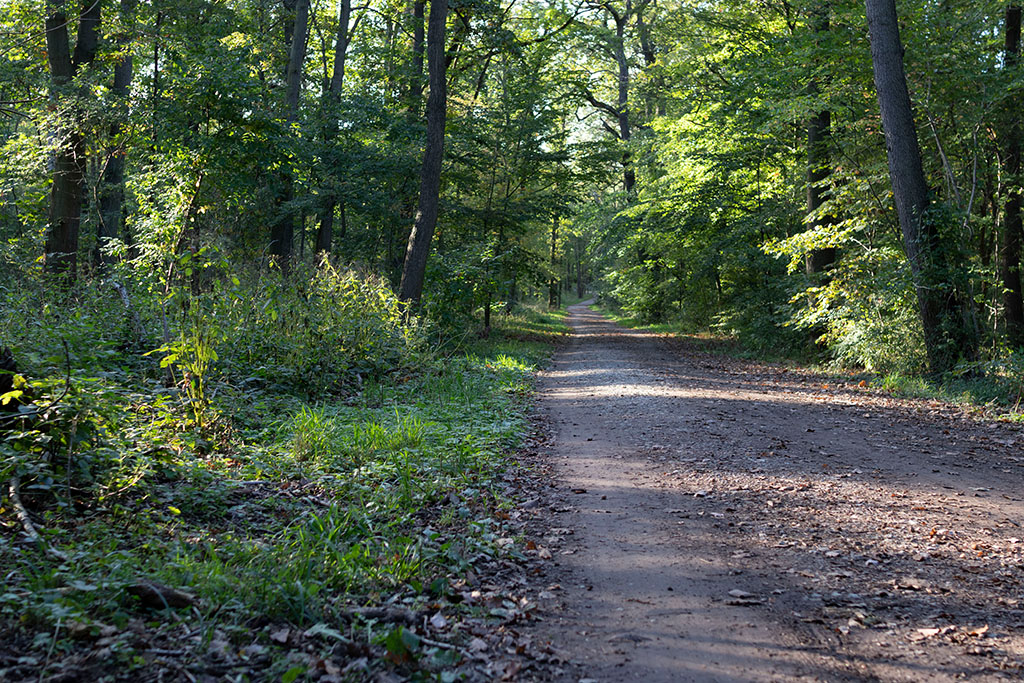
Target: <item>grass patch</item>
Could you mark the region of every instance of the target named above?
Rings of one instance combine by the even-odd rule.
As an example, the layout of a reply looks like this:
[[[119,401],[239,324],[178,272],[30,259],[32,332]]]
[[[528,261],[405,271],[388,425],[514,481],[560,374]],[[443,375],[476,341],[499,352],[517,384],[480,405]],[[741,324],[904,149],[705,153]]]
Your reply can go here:
[[[869,382],[872,386],[902,397],[929,400],[938,400],[965,407],[979,408],[987,415],[1010,421],[1024,421],[1024,413],[1021,409],[1024,395],[1024,375],[1007,371],[1002,362],[997,368],[988,363],[988,372],[983,375],[976,371],[950,375],[938,380],[906,374],[892,373],[875,377]]]
[[[360,607],[386,605],[408,609],[459,610],[456,589],[478,564],[516,551],[502,531],[510,493],[502,478],[527,426],[525,415],[536,369],[567,330],[562,313],[525,310],[517,316],[498,316],[490,337],[396,373],[357,378],[358,388],[314,400],[282,383],[210,381],[208,413],[218,418],[201,431],[186,415],[190,401],[129,370],[108,373],[88,385],[85,377],[73,377],[69,405],[77,406],[80,433],[61,433],[55,422],[31,439],[61,438],[58,449],[36,451],[39,457],[81,460],[99,489],[68,475],[65,483],[48,474],[55,468],[32,468],[26,451],[5,450],[8,466],[21,468],[23,502],[43,532],[40,545],[26,544],[10,498],[0,506],[0,570],[5,578],[0,601],[0,625],[19,650],[0,676],[40,676],[60,671],[73,659],[88,668],[85,652],[103,652],[102,666],[126,672],[160,666],[152,651],[180,651],[176,665],[199,675],[247,675],[257,663],[261,678],[282,678],[315,666],[315,653],[344,651],[348,659],[368,658],[368,671],[387,665],[438,677],[457,663],[452,651],[418,645],[414,635],[385,620],[358,617]],[[165,608],[138,594],[138,585],[153,583],[193,596],[189,606]]]

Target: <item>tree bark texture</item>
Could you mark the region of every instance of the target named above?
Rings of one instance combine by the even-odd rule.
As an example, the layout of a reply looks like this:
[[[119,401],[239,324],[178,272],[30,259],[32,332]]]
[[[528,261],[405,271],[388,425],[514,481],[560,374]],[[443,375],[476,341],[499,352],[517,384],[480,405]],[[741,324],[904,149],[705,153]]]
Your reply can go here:
[[[635,171],[632,165],[631,154],[628,149],[628,143],[631,137],[631,131],[629,113],[629,91],[630,85],[629,66],[625,48],[625,29],[629,17],[628,13],[621,15],[616,13],[612,15],[616,25],[616,39],[614,51],[618,69],[618,92],[617,103],[619,135],[620,139],[627,148],[623,153],[622,157],[624,188],[627,193],[632,192],[636,182]]]
[[[820,185],[830,177],[830,156],[828,150],[831,116],[829,111],[822,111],[809,120],[807,130],[807,214],[812,214],[820,209],[824,202],[825,189]],[[836,250],[830,247],[811,250],[807,255],[805,264],[807,273],[811,274],[825,271],[835,262]],[[831,223],[829,217],[817,216],[811,220],[811,229],[816,230]]]
[[[86,149],[84,135],[75,121],[59,128],[58,146],[55,152],[44,257],[45,268],[48,272],[61,275],[72,281],[76,277],[78,249],[86,171]],[[57,102],[61,101],[63,92],[71,83],[81,67],[93,62],[98,48],[101,2],[83,2],[83,10],[79,17],[78,38],[72,55],[67,27],[69,21],[64,0],[51,0],[47,5],[45,24],[46,43],[53,95]]]
[[[124,230],[123,204],[125,191],[124,184],[125,152],[121,139],[124,127],[119,120],[111,124],[109,132],[110,136],[100,195],[100,220],[98,230],[96,262],[99,266],[109,265],[113,260],[104,250],[109,240],[123,236]],[[127,33],[127,27],[132,25],[133,21],[135,0],[121,0],[122,35],[116,40],[121,53],[115,66],[111,92],[120,107],[127,109],[128,105],[129,91],[133,73],[133,64],[131,55],[126,51],[130,38]]]
[[[559,294],[557,270],[557,238],[559,223],[559,217],[556,215],[553,220],[552,224],[550,244],[550,260],[551,276],[549,282],[549,308],[554,309],[558,307],[559,303]]]
[[[1011,96],[1005,111],[1004,172],[1009,187],[1005,205],[1002,256],[1000,266],[1003,289],[1004,314],[1007,342],[1014,347],[1024,347],[1024,302],[1022,298],[1021,267],[1021,243],[1024,232],[1022,228],[1021,163],[1021,149],[1020,96]],[[1020,68],[1021,44],[1021,5],[1010,5],[1005,12],[1005,68],[1013,73]]]
[[[439,210],[439,199],[445,132],[447,90],[445,60],[445,32],[448,7],[447,0],[432,0],[429,14],[427,36],[427,59],[429,75],[429,92],[427,104],[427,140],[421,172],[419,202],[414,224],[409,238],[400,286],[399,296],[402,301],[417,303],[421,298],[427,260]]]
[[[657,56],[654,44],[651,39],[650,28],[643,16],[646,4],[636,10],[636,26],[645,65],[649,69],[654,69],[657,64]],[[655,96],[654,114],[659,117],[667,115],[667,106],[665,94],[665,79],[663,74],[659,72],[654,76],[653,81]]]
[[[960,356],[974,358],[975,350],[973,340],[967,333],[955,295],[949,295],[951,284],[942,280],[952,275],[942,255],[935,223],[928,218],[929,196],[904,68],[903,53],[894,0],[865,0],[875,83],[886,144],[890,178],[905,251],[912,271],[930,371],[935,374],[951,370]]]
[[[288,68],[287,66],[285,112],[288,128],[296,120],[302,79],[302,69],[305,57],[310,0],[296,0],[295,5],[295,16],[290,38]],[[295,219],[290,204],[294,196],[294,182],[290,171],[286,170],[282,173],[282,188],[277,202],[279,218],[272,228],[271,235],[270,254],[277,259],[282,268],[286,270],[292,255]]]
[[[424,42],[424,30],[425,0],[413,0],[413,34],[411,70],[409,84],[409,106],[411,114],[418,115],[423,92]]]
[[[825,192],[822,185],[831,175],[829,146],[831,131],[831,113],[824,109],[809,119],[807,126],[807,211],[811,216],[823,206]],[[822,272],[834,263],[836,255],[834,247],[811,250],[806,256],[805,265],[806,272],[810,274]],[[819,37],[830,31],[829,9],[827,4],[816,7],[812,18],[814,31]],[[829,218],[819,216],[811,220],[810,226],[812,230],[817,230],[832,223]],[[812,81],[809,90],[813,95],[819,92],[818,83]]]
[[[350,41],[351,0],[338,0],[338,24],[331,81],[328,90],[325,94],[325,102],[324,113],[327,118],[324,135],[326,141],[329,145],[337,134],[337,114],[334,110],[340,98],[344,82],[346,57]],[[321,208],[316,243],[316,253],[329,253],[332,246],[335,210],[337,205],[337,198],[333,191],[328,191]]]

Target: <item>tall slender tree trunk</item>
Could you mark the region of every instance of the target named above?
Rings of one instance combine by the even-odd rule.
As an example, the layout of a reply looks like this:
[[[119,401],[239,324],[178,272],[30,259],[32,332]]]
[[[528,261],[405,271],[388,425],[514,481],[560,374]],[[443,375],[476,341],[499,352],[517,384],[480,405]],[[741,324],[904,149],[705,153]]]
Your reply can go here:
[[[286,80],[286,97],[285,106],[286,123],[289,129],[297,117],[303,65],[305,57],[310,0],[295,0],[295,15],[290,34],[290,46]],[[290,207],[291,202],[294,197],[294,181],[290,170],[285,170],[282,174],[282,188],[277,201],[279,217],[271,229],[270,253],[277,259],[282,269],[287,270],[292,255],[294,235],[295,217]]]
[[[105,250],[110,240],[124,236],[124,221],[123,208],[125,192],[124,183],[125,154],[123,136],[124,126],[120,119],[111,124],[109,132],[110,136],[100,195],[100,218],[97,237],[96,264],[102,267],[110,264],[113,259]],[[111,91],[119,106],[126,111],[118,112],[119,117],[127,118],[129,90],[133,74],[133,60],[127,49],[130,39],[129,30],[134,24],[135,0],[121,0],[122,35],[116,41],[121,54],[115,66]]]
[[[551,232],[550,247],[550,260],[551,276],[549,282],[549,308],[553,309],[558,307],[559,303],[559,294],[557,268],[557,241],[559,222],[559,217],[556,215],[553,219]]]
[[[1021,176],[1021,147],[1020,96],[1010,97],[1005,114],[1004,169],[1009,188],[1004,213],[1003,246],[1000,268],[1003,287],[1004,314],[1007,340],[1012,347],[1024,347],[1024,299],[1022,299],[1021,266],[1022,217]],[[1020,5],[1010,5],[1005,12],[1005,64],[1008,71],[1015,72],[1019,69],[1021,52],[1021,18],[1022,10]]]
[[[585,292],[583,279],[582,250],[578,240],[577,239],[576,260],[576,281],[577,297],[582,299]]]
[[[807,128],[807,214],[812,215],[821,208],[824,203],[825,190],[821,185],[830,175],[830,156],[828,150],[831,116],[830,111],[822,111],[810,119]],[[811,274],[825,271],[834,263],[836,252],[834,248],[827,247],[812,250],[807,254],[805,264],[807,273]],[[812,230],[817,230],[832,223],[829,217],[820,215],[811,219],[810,226]]]
[[[636,26],[645,65],[649,69],[655,68],[657,63],[657,57],[654,44],[651,39],[650,27],[644,18],[644,11],[649,4],[645,3],[636,9]],[[667,114],[665,91],[665,75],[659,71],[654,76],[652,81],[655,92],[654,115],[661,117]]]
[[[44,256],[45,270],[72,280],[77,276],[77,258],[86,172],[86,148],[84,135],[76,119],[59,127],[58,146],[55,153]],[[72,55],[67,27],[69,20],[65,7],[65,0],[48,0],[45,24],[46,43],[53,97],[59,106],[68,87],[81,67],[93,62],[98,48],[101,2],[83,2],[75,48]],[[79,118],[75,112],[68,112],[70,120]]]
[[[812,215],[823,206],[825,192],[821,185],[831,174],[829,146],[831,131],[831,112],[824,109],[809,119],[807,126],[807,215]],[[805,269],[808,274],[823,272],[835,262],[835,248],[814,249],[808,253],[805,262]],[[826,34],[830,30],[829,7],[824,3],[813,10],[813,29],[819,38]],[[811,230],[817,230],[832,223],[828,217],[817,216],[810,221]],[[809,89],[812,94],[818,94],[819,87],[817,82],[812,81]]]
[[[631,193],[635,185],[636,179],[628,145],[631,135],[629,100],[630,79],[629,72],[629,66],[625,50],[625,30],[629,16],[628,8],[626,14],[613,16],[616,26],[616,38],[614,50],[618,71],[617,115],[620,139],[625,147],[622,157],[624,189],[627,193]]]
[[[324,135],[326,145],[331,145],[338,131],[336,107],[339,101],[344,82],[346,60],[350,39],[351,0],[338,0],[338,23],[331,80],[324,99],[324,114],[327,118]],[[337,198],[333,191],[329,191],[326,196],[320,213],[316,244],[316,253],[330,253],[332,244],[335,211],[337,204]],[[344,216],[344,205],[341,212]]]
[[[421,298],[427,260],[439,210],[439,199],[444,143],[447,91],[445,57],[445,32],[448,8],[448,0],[432,0],[429,14],[427,36],[427,57],[429,76],[429,92],[427,104],[427,140],[421,172],[419,201],[414,225],[409,238],[399,291],[399,296],[402,301],[417,303]]]
[[[424,44],[424,34],[425,0],[413,0],[413,31],[412,58],[408,89],[409,109],[411,115],[418,116],[423,92]]]
[[[940,247],[936,226],[928,215],[929,197],[904,69],[903,54],[894,0],[865,0],[875,82],[886,144],[890,178],[905,251],[912,271],[930,370],[935,374],[951,370],[960,356],[970,358],[975,357],[976,341],[967,330],[951,278],[955,273],[948,267]]]

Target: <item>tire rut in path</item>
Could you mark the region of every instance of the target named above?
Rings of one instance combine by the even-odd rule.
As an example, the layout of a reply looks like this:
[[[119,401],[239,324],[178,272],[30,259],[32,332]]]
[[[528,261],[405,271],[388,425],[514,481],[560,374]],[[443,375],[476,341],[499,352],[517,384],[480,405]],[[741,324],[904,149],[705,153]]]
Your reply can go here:
[[[561,601],[536,629],[567,655],[572,665],[555,677],[607,681],[951,680],[967,671],[985,678],[986,664],[963,663],[961,643],[949,637],[926,650],[902,637],[934,622],[930,583],[913,575],[875,532],[878,516],[889,517],[889,496],[952,495],[946,482],[962,483],[931,468],[927,449],[898,458],[875,449],[873,422],[858,399],[816,403],[805,382],[768,384],[748,367],[731,373],[725,360],[684,354],[654,335],[621,328],[581,305],[569,308],[575,336],[557,355],[540,383],[540,410],[553,432],[552,456],[571,512],[554,522],[573,533],[554,557]],[[1024,513],[1019,500],[1003,496],[971,514],[995,519]],[[961,609],[963,620],[979,617],[959,595],[940,607],[947,616]],[[842,525],[862,512],[872,529]],[[914,594],[902,601],[899,581],[909,581]],[[911,490],[922,471],[930,472],[920,491]],[[875,556],[861,547],[870,541],[882,548]],[[950,508],[934,497],[936,512]],[[879,470],[883,458],[892,471]]]

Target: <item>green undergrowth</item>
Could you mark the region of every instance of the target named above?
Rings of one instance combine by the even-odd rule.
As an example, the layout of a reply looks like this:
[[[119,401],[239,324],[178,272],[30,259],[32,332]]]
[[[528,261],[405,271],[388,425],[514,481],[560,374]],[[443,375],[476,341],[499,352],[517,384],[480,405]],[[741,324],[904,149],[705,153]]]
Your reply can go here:
[[[982,409],[985,414],[1013,421],[1024,421],[1024,358],[1020,354],[1004,353],[999,361],[983,362],[965,365],[956,372],[939,379],[929,378],[919,374],[894,372],[880,373],[855,368],[851,376],[849,368],[836,369],[835,365],[815,363],[808,356],[793,354],[773,354],[747,349],[735,338],[713,333],[694,333],[681,323],[671,322],[648,324],[605,306],[595,305],[593,309],[626,327],[684,338],[696,348],[705,353],[736,358],[755,359],[787,364],[799,364],[814,372],[828,375],[835,374],[843,381],[863,379],[871,388],[908,398],[942,401],[971,408]]]
[[[917,375],[894,373],[873,377],[871,385],[899,396],[911,398],[942,401],[969,408],[980,409],[986,415],[1016,422],[1024,421],[1024,364],[1019,356],[1011,354],[1007,358],[997,362],[979,363],[964,366],[959,372],[950,374],[938,380]]]
[[[308,392],[285,367],[255,375],[236,366],[249,351],[223,347],[211,357],[201,394],[187,373],[169,388],[151,355],[68,363],[71,372],[35,382],[31,414],[7,421],[0,452],[5,494],[0,499],[0,630],[24,647],[19,663],[41,676],[82,648],[102,648],[107,664],[128,670],[149,665],[154,644],[200,658],[223,646],[272,648],[259,679],[290,678],[297,670],[288,648],[268,638],[282,623],[329,644],[366,647],[371,663],[380,646],[410,667],[408,636],[395,626],[351,617],[354,608],[386,604],[415,608],[442,603],[477,564],[513,551],[496,543],[514,491],[502,478],[527,428],[526,415],[535,371],[567,330],[560,314],[526,310],[515,316],[498,316],[489,337],[432,349],[421,347],[391,372],[374,371],[370,353],[357,366]],[[149,581],[193,595],[194,605],[176,610],[148,603],[132,588]],[[18,485],[21,501],[42,538],[30,543],[6,482]],[[405,334],[390,325],[377,324],[372,339],[395,339]],[[444,668],[444,649],[426,670]],[[267,343],[266,337],[252,333],[250,343]],[[302,372],[316,375],[302,359]]]

